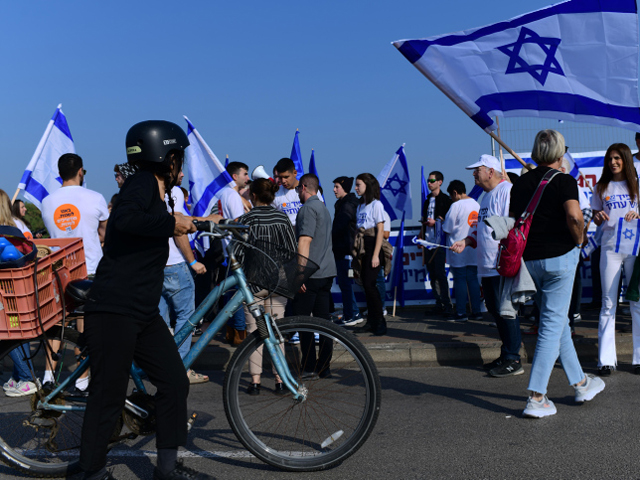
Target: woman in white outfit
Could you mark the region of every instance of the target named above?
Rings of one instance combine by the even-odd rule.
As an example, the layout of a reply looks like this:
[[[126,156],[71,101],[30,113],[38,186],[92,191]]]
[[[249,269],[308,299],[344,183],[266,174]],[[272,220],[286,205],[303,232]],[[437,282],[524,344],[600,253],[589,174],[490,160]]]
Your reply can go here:
[[[602,291],[602,304],[599,322],[599,375],[610,376],[617,364],[615,341],[615,322],[618,288],[622,266],[630,278],[636,257],[626,252],[625,243],[635,241],[636,229],[627,223],[639,218],[638,209],[638,183],[631,152],[627,144],[617,143],[609,147],[604,158],[603,172],[597,184],[591,201],[594,223],[598,226],[602,225],[601,255],[600,264]],[[640,374],[640,302],[630,302],[632,318],[633,338],[633,363],[636,373]],[[629,237],[629,232],[633,237],[633,241]]]

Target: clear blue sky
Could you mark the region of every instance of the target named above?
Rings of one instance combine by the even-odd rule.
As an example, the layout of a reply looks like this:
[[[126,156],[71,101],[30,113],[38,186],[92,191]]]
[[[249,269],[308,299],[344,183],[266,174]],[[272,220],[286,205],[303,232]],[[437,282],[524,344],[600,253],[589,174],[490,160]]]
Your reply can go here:
[[[368,171],[376,175],[404,142],[411,176],[415,225],[419,218],[420,168],[443,171],[446,184],[456,177],[472,187],[471,175],[463,168],[491,149],[489,137],[412,66],[390,43],[395,40],[427,37],[490,24],[552,4],[546,0],[477,2],[469,0],[384,2],[359,0],[311,2],[265,1],[226,2],[205,0],[124,2],[50,1],[36,0],[27,2],[2,2],[0,9],[3,66],[2,167],[0,187],[12,195],[58,103],[62,103],[78,153],[84,158],[89,188],[99,191],[108,200],[117,191],[112,165],[126,161],[124,139],[129,126],[146,119],[166,119],[187,127],[181,115],[187,115],[222,162],[226,154],[253,167],[263,163],[269,171],[279,158],[289,155],[295,130],[299,129],[305,169],[313,147],[322,185],[328,190],[334,177]],[[325,194],[333,212],[333,193]]]

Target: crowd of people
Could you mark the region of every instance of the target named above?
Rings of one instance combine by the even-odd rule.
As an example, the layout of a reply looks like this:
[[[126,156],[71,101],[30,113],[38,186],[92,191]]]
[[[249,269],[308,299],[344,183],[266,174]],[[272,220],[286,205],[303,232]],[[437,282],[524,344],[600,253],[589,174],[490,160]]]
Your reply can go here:
[[[176,451],[186,440],[186,399],[190,385],[209,381],[207,376],[184,368],[182,359],[190,349],[191,336],[177,349],[171,335],[182,328],[214,284],[226,274],[227,241],[212,242],[206,252],[193,250],[187,235],[196,231],[189,213],[189,195],[180,185],[187,137],[176,124],[151,120],[133,126],[127,135],[127,162],[113,167],[119,191],[108,204],[102,195],[82,187],[85,174],[82,158],[75,154],[62,154],[58,164],[62,187],[42,201],[42,217],[51,237],[83,237],[88,275],[95,280],[85,307],[86,320],[77,327],[84,331],[90,354],[91,375],[76,380],[76,394],[88,397],[81,462],[88,480],[111,478],[105,469],[108,441],[125,398],[132,359],[142,367],[156,387],[158,465],[154,478],[208,478],[176,462]],[[621,269],[629,280],[637,258],[615,247],[622,223],[638,220],[638,178],[629,146],[614,143],[606,152],[602,175],[591,198],[567,172],[564,139],[557,131],[545,130],[537,134],[532,153],[533,163],[522,170],[521,176],[508,176],[495,156],[483,155],[467,168],[484,193],[479,202],[468,196],[464,181],[452,180],[444,192],[442,172],[432,171],[427,178],[429,193],[423,205],[420,238],[444,246],[423,252],[435,303],[431,312],[453,322],[483,319],[483,301],[496,326],[502,343],[500,357],[484,366],[490,376],[499,378],[525,373],[520,360],[521,330],[518,315],[505,315],[505,284],[495,266],[500,248],[492,218],[521,217],[542,180],[549,181],[533,217],[522,265],[534,286],[538,337],[529,383],[530,395],[523,415],[537,418],[555,414],[557,409],[545,393],[554,364],[559,357],[577,402],[589,401],[606,387],[602,379],[583,372],[572,341],[573,318],[578,315],[581,297],[579,263],[589,223],[595,223],[601,251],[599,265],[602,300],[599,328],[599,376],[610,376],[617,366],[614,327]],[[329,320],[360,333],[383,335],[387,334],[384,281],[390,265],[390,220],[380,199],[380,186],[372,173],[337,177],[332,181],[336,200],[333,221],[325,204],[318,176],[311,174],[299,175],[291,158],[281,158],[273,168],[273,178],[249,178],[249,165],[232,161],[226,168],[235,185],[224,188],[207,220],[231,219],[250,226],[253,237],[303,255],[318,267],[292,301],[254,286],[253,293],[271,316],[308,315]],[[312,334],[302,332],[288,340],[301,344],[303,379],[329,378],[333,345],[325,336],[316,341]],[[0,224],[18,228],[28,239],[32,237],[21,200],[12,205],[6,193],[0,190]],[[7,396],[31,395],[38,387],[28,375],[29,365],[14,357],[14,372],[3,388]],[[226,340],[236,346],[257,328],[255,320],[246,308],[239,308],[227,325]],[[640,306],[631,300],[635,374],[640,374]],[[248,395],[261,395],[262,353],[259,349],[252,356]],[[340,289],[343,307],[342,316],[334,316],[331,289],[335,278]],[[354,278],[363,288],[366,305],[359,306],[354,295]],[[454,279],[455,303],[451,297],[445,265],[449,265]],[[277,374],[275,395],[286,393]],[[45,371],[43,384],[54,381],[51,371]]]

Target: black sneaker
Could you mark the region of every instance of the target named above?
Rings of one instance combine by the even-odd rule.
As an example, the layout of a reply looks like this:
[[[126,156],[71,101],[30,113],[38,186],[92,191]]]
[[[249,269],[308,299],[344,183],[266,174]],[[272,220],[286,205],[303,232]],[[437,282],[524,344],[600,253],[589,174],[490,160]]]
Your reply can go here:
[[[524,370],[522,366],[520,361],[512,360],[506,360],[503,364],[490,370],[489,375],[493,377],[499,378],[524,374]]]
[[[277,383],[275,384],[274,393],[279,396],[283,396],[290,392],[289,391],[289,390],[285,388],[283,383]]]
[[[500,357],[493,361],[485,364],[483,364],[483,369],[487,370],[491,370],[497,367],[502,365],[503,361],[504,360]]]
[[[598,375],[602,377],[607,377],[612,375],[614,368],[611,366],[603,366],[598,369]]]
[[[195,470],[183,465],[182,461],[178,461],[175,468],[170,473],[165,475],[161,474],[157,468],[154,468],[154,480],[215,480],[215,477],[202,473],[200,473]]]
[[[260,384],[254,383],[252,383],[247,389],[246,393],[252,396],[256,396],[260,394]]]

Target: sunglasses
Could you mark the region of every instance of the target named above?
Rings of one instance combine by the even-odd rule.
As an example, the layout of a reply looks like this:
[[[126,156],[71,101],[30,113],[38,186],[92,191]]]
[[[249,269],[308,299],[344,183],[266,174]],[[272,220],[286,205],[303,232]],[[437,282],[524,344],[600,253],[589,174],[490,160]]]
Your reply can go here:
[[[295,187],[295,191],[298,193],[300,193],[306,185],[300,184],[299,185]]]
[[[428,179],[428,181],[427,179],[428,183],[434,183],[438,181],[439,180],[433,179]]]

